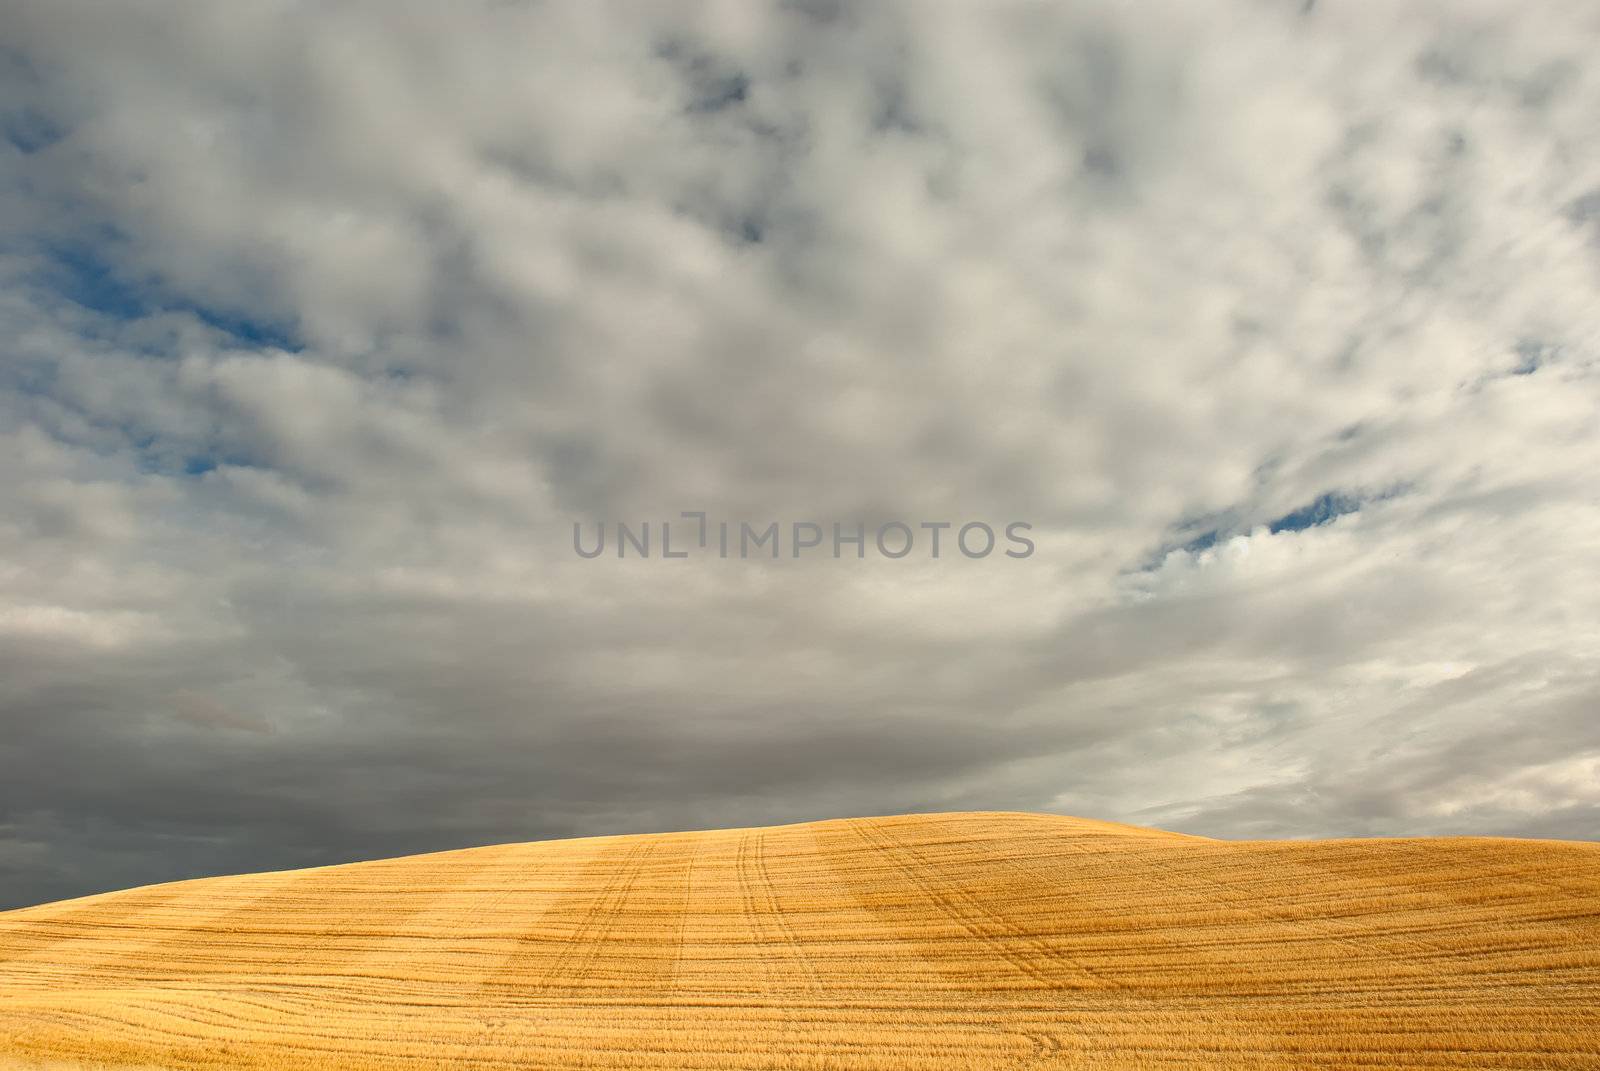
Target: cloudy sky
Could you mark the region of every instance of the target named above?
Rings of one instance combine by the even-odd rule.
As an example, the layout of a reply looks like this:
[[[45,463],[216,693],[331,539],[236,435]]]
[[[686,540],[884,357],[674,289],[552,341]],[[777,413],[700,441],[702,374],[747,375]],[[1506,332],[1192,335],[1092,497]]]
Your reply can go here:
[[[1229,837],[1480,833],[1593,838],[1600,829],[1600,53],[1600,6],[1574,2],[1239,0],[1201,4],[425,3],[96,4],[78,0],[0,0],[0,907],[195,874],[288,867],[510,840],[953,808],[1043,809]],[[579,558],[572,524],[653,523],[697,509],[736,523],[1030,522],[1032,556],[791,557]]]

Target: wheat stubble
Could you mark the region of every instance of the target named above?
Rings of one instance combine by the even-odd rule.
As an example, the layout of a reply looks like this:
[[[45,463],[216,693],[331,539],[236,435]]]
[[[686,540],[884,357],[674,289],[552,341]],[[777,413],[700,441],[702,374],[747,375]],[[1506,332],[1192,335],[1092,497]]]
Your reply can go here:
[[[182,882],[0,914],[0,1068],[390,1069],[459,1068],[779,1069],[1196,1068],[1600,1068],[1600,844],[1476,839],[1228,843],[1052,815],[964,813],[822,822],[794,826],[516,844],[296,872]]]

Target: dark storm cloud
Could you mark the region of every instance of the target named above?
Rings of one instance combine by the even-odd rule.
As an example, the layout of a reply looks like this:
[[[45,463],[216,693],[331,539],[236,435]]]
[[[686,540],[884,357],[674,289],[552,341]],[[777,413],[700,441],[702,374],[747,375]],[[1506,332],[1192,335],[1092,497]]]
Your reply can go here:
[[[1595,149],[1597,15],[1589,4],[1438,3],[1389,14],[1367,5],[1175,4],[1128,14],[1037,5],[555,4],[138,7],[0,0],[9,40],[0,68],[0,882],[0,905],[201,873],[302,865],[507,840],[944,808],[1051,809],[1227,836],[1456,832],[1591,836],[1596,812],[1597,507]],[[1032,521],[1038,552],[1028,559],[582,561],[571,552],[572,522],[671,520],[689,509],[738,522]]]

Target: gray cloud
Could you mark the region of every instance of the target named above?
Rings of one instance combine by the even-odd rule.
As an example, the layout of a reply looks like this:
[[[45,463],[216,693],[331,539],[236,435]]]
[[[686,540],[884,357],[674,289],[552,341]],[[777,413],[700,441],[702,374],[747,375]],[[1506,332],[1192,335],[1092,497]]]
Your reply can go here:
[[[972,806],[1056,810],[1226,836],[1460,832],[1592,837],[1597,813],[1600,532],[1595,211],[1600,20],[1586,3],[1372,5],[1245,2],[1085,12],[1044,5],[556,4],[130,7],[10,0],[0,133],[0,903],[13,904],[190,874],[287,866],[535,837]],[[687,508],[738,521],[1031,520],[1039,552],[1025,560],[580,561],[570,550],[572,521],[671,519]]]

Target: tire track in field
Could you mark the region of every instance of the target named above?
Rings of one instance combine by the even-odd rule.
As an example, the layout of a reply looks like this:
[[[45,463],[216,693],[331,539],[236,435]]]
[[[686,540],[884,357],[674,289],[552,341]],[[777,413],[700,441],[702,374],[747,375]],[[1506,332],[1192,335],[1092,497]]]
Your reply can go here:
[[[1114,917],[1119,910],[1129,910],[1127,895],[1140,887],[1153,887],[1131,876],[1139,867],[1154,872],[1172,872],[1153,857],[1193,852],[1193,846],[1144,842],[1129,846],[1116,855],[1114,872],[1104,872],[1105,854],[1076,851],[1057,855],[1039,855],[1021,858],[1010,852],[997,852],[984,857],[985,866],[1004,868],[1047,896],[1067,887],[1072,890],[1072,905],[1092,918]],[[1255,991],[1270,978],[1210,941],[1196,941],[1195,934],[1210,932],[1189,922],[1179,933],[1165,920],[1146,923],[1135,930],[1113,929],[1083,934],[1099,942],[1098,946],[1084,951],[1096,954],[1117,946],[1135,931],[1141,943],[1137,951],[1123,944],[1121,951],[1134,956],[1176,957],[1190,970],[1208,969],[1207,965],[1188,962],[1196,957],[1210,961],[1209,968],[1228,967],[1231,983]],[[1113,971],[1100,975],[1121,991],[1156,998],[1154,994],[1142,994],[1138,977],[1122,978]],[[1218,927],[1225,932],[1236,928],[1238,923],[1225,923]],[[1095,870],[1085,874],[1084,861],[1091,861]],[[1068,962],[1072,962],[1072,953],[1059,949]],[[1222,901],[1205,901],[1208,907]]]
[[[893,842],[890,832],[869,833],[866,825],[858,820],[850,820],[850,828],[888,860],[908,879],[920,888],[943,914],[1019,970],[1050,990],[1062,988],[1059,982],[1004,941],[1007,937],[1023,943],[1039,955],[1099,981],[1104,987],[1121,988],[1118,984],[1038,938],[987,907],[963,889],[937,879],[938,870],[908,844]]]
[[[724,850],[724,858],[731,854],[731,890],[736,896],[738,926],[747,940],[732,950],[739,963],[727,973],[738,988],[722,990],[738,999],[785,1002],[788,1011],[768,1018],[763,1028],[763,1052],[777,1066],[801,1066],[820,1022],[826,1023],[826,1015],[819,1016],[814,1006],[802,1007],[798,994],[817,992],[809,976],[796,979],[795,972],[782,969],[787,961],[798,961],[802,973],[810,963],[801,957],[798,938],[778,914],[776,896],[764,860],[763,830],[745,830]]]
[[[1086,990],[1117,999],[1118,1014],[1137,1015],[1162,1007],[1162,997],[1122,979],[1051,941],[1051,935],[1030,930],[1021,920],[1028,918],[1014,899],[1005,901],[1016,917],[1001,913],[963,886],[941,878],[945,865],[896,835],[894,823],[876,823],[875,837],[868,834],[874,825],[856,819],[846,823],[907,878],[933,893],[931,897],[944,913],[986,943],[1008,963],[1029,968],[1027,972],[1052,993],[1084,991],[1084,987],[1063,984],[1062,970],[1068,975],[1092,979],[1099,984]],[[1022,1066],[1081,1056],[1081,1047],[1046,1018],[1025,1027],[1021,1022],[997,1028],[1001,1034],[1025,1038],[1034,1049],[1022,1062]],[[997,865],[1024,876],[1033,896],[1054,887],[1026,865],[1014,861],[1002,842],[989,841],[980,830],[966,834],[975,844],[989,844],[979,860],[992,874]],[[1255,1047],[1236,1050],[1242,1055],[1263,1049],[1267,1038],[1241,1021],[1237,1042],[1249,1035]],[[1029,951],[1022,953],[1004,944],[1004,938],[1020,943]],[[1169,948],[1180,947],[1176,942],[1166,941]],[[1131,844],[1123,850],[1131,853],[1136,850]]]
[[[779,988],[779,976],[768,953],[770,947],[777,943],[769,934],[763,906],[757,902],[751,850],[755,832],[744,832],[736,841],[733,864],[734,880],[739,900],[740,915],[745,920],[752,938],[751,949],[762,991],[772,991]]]
[[[626,880],[630,865],[646,850],[643,844],[614,844],[580,867],[575,880],[579,887],[562,894],[538,916],[539,921],[553,924],[568,913],[579,914],[574,932],[551,936],[543,933],[526,933],[490,978],[486,978],[485,986],[519,992],[553,988],[555,978],[566,977],[566,968],[584,954],[578,942],[596,932],[605,917],[616,889]],[[582,881],[593,874],[603,874],[605,881],[597,894],[582,890]],[[621,865],[615,856],[622,856]]]
[[[820,992],[823,988],[811,957],[798,937],[789,918],[780,905],[765,855],[766,831],[758,831],[753,836],[752,854],[757,881],[764,893],[769,915],[775,922],[784,943],[791,951],[791,958],[798,963],[806,977],[803,988],[810,993]]]
[[[1146,994],[1132,989],[995,911],[961,886],[940,880],[941,868],[927,859],[917,848],[895,837],[892,829],[880,827],[873,836],[864,822],[854,819],[848,824],[858,835],[874,845],[899,871],[922,887],[944,913],[988,945],[994,951],[1054,992],[1064,988],[1059,978],[1008,948],[994,931],[1023,943],[1046,961],[1101,983],[1098,987],[1148,1004],[1152,999]],[[1067,1053],[1069,1038],[1059,1030],[1047,1025],[1028,1027],[1019,1024],[996,1028],[1001,1033],[1025,1038],[1033,1051],[1019,1061],[1018,1067],[1053,1062]],[[944,896],[935,889],[942,884]]]
[[[648,857],[640,861],[634,878],[618,899],[616,926],[608,932],[587,969],[604,983],[608,995],[634,1000],[669,1000],[678,958],[696,839],[669,834],[654,839]]]
[[[748,861],[750,842],[753,834],[745,833],[737,839],[733,866],[742,917],[747,920],[753,936],[757,959],[765,976],[770,974],[764,953],[765,946],[768,942],[761,914],[757,907],[750,877],[751,873]]]
[[[690,944],[689,938],[690,906],[693,902],[695,872],[700,859],[702,842],[699,837],[690,841],[685,863],[682,893],[677,914],[671,992],[675,995],[684,995],[685,988],[682,983],[686,973],[685,965]],[[677,1018],[678,1009],[675,1005],[673,1019]]]
[[[554,923],[565,913],[578,915],[573,931],[552,936],[540,933],[525,935],[499,968],[485,983],[485,987],[513,994],[533,991],[560,992],[570,987],[570,983],[597,954],[596,944],[605,938],[615,924],[618,907],[637,880],[640,870],[657,843],[652,840],[641,840],[610,845],[580,870],[580,879],[597,873],[607,875],[598,894],[578,889],[563,894],[541,914],[540,919]]]
[[[947,1031],[965,1031],[994,1040],[989,1047],[969,1049],[973,1067],[998,1068],[1028,1068],[1064,1049],[1062,1039],[1046,1027],[1031,1028],[1028,1024],[1007,1021],[1007,1000],[963,985],[950,988],[952,977],[947,959],[923,948],[928,938],[902,930],[873,956],[882,965],[894,964],[903,970],[908,962],[920,962],[931,974],[930,981],[943,980],[932,988],[940,999],[929,1001],[925,987],[913,978],[901,978],[901,989],[881,991],[885,1009],[934,1017],[924,1023],[921,1045],[939,1046]],[[898,926],[904,924],[898,914],[875,902],[871,894],[877,882],[868,876],[873,869],[826,860],[839,857],[841,845],[824,846],[818,829],[811,836],[820,865],[832,870],[845,885],[856,889],[852,894],[860,910]],[[894,874],[908,876],[904,868],[851,821],[828,824],[846,831],[853,843],[866,845],[865,856],[874,861],[888,861]],[[974,937],[1009,966],[1018,966],[994,940],[985,940],[965,921],[956,919],[962,932]],[[922,1065],[923,1060],[913,1047],[894,1057],[884,1057],[884,1066]],[[937,898],[919,887],[925,902],[938,904]],[[953,916],[941,907],[939,914],[948,920]]]

